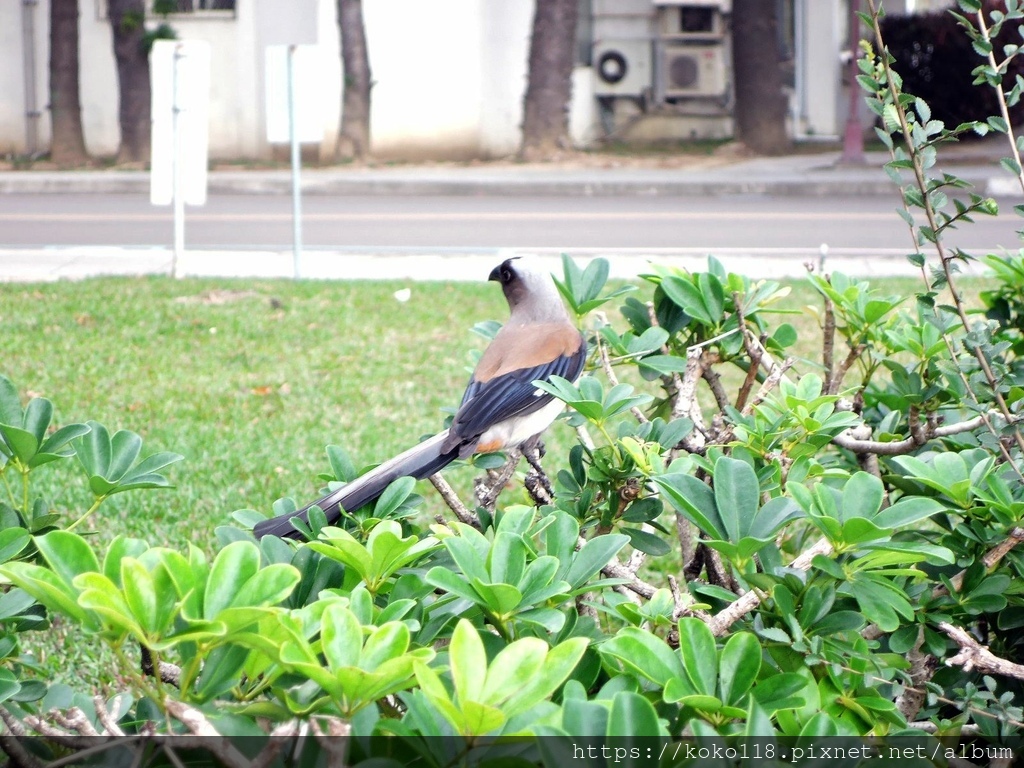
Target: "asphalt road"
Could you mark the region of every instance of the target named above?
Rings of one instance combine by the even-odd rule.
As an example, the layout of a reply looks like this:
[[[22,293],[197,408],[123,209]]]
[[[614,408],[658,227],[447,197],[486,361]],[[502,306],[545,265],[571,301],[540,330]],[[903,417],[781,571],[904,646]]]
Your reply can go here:
[[[414,248],[443,250],[466,248],[739,249],[753,253],[792,248],[817,248],[824,243],[831,248],[864,251],[906,252],[912,243],[906,226],[895,212],[897,198],[834,198],[764,197],[681,198],[659,197],[587,198],[539,197],[341,197],[307,196],[303,201],[304,242],[309,248],[354,249]],[[151,206],[144,195],[10,195],[0,197],[0,248],[81,245],[168,246],[173,238],[170,208]],[[292,241],[291,200],[286,196],[234,195],[211,197],[206,207],[186,209],[186,242],[189,249],[287,249]],[[952,234],[951,243],[974,253],[1020,247],[1015,229],[1022,224],[1007,201],[999,218],[980,217],[977,223]]]

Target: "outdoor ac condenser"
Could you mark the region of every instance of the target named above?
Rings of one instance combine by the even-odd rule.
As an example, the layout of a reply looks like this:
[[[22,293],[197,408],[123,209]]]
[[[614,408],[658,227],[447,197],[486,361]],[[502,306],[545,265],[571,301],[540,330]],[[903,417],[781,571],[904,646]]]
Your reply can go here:
[[[725,95],[728,86],[725,57],[726,48],[720,44],[698,44],[661,40],[657,44],[657,75],[656,84],[659,100],[686,97],[720,97]]]
[[[595,75],[595,96],[629,96],[640,97],[652,87],[651,41],[641,39],[597,40],[594,44],[592,61]]]

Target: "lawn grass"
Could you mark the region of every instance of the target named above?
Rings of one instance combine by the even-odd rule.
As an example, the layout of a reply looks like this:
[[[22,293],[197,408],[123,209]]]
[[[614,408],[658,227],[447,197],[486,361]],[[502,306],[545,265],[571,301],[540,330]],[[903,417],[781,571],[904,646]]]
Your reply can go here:
[[[457,406],[471,365],[471,353],[486,343],[469,331],[479,320],[507,318],[507,308],[497,285],[486,283],[415,283],[410,300],[401,304],[392,294],[406,285],[398,282],[339,282],[236,280],[179,280],[152,278],[104,278],[44,284],[0,284],[0,332],[4,341],[0,370],[23,392],[52,399],[58,424],[95,419],[111,429],[130,429],[144,436],[144,453],[170,449],[186,459],[168,470],[175,489],[123,494],[107,501],[87,526],[101,542],[121,533],[180,550],[190,541],[209,553],[216,548],[214,528],[231,523],[231,511],[251,507],[268,513],[275,499],[289,495],[302,505],[318,497],[327,444],[341,444],[360,466],[384,460],[443,426],[443,408]],[[110,682],[103,670],[108,667],[96,643],[84,643],[75,628],[56,627],[34,651],[51,656],[47,666],[56,680]],[[40,472],[43,492],[69,523],[92,503],[77,461]],[[805,311],[778,317],[797,326],[800,340],[793,352],[816,363],[821,357],[816,317]],[[549,463],[557,463],[576,438],[566,426],[556,426],[548,435]],[[798,310],[821,303],[806,281],[795,281],[783,307]],[[468,501],[473,469],[452,471],[450,478]],[[886,279],[885,294],[917,291],[919,281]],[[431,487],[423,485],[431,512],[443,510]],[[612,322],[622,323],[614,303],[607,307]]]

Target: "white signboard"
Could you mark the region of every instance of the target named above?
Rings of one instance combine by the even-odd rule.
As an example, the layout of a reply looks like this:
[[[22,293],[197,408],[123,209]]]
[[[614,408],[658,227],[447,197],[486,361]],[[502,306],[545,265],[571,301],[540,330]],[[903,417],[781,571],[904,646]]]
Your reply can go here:
[[[320,76],[323,69],[321,63],[322,49],[315,45],[296,45],[291,52],[291,82],[296,142],[322,142],[324,132],[322,107],[325,101]],[[273,45],[267,47],[265,81],[266,85],[267,139],[269,143],[287,143],[291,141],[289,122],[289,45]]]
[[[180,193],[184,202],[190,205],[203,205],[206,201],[208,148],[208,126],[211,52],[209,42],[192,40],[156,40],[150,53],[152,130],[151,135],[151,202],[155,205],[170,205],[173,199],[176,162],[180,164]]]

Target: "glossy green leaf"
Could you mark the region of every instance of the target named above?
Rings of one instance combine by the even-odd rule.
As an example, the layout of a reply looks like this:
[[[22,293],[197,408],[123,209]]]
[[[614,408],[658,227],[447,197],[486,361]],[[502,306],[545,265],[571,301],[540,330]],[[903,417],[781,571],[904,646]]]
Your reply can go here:
[[[230,544],[219,552],[211,567],[205,590],[203,607],[205,619],[214,620],[220,612],[233,604],[239,587],[255,575],[260,565],[260,556],[258,548],[250,542],[241,541]]]
[[[643,696],[637,693],[626,691],[620,691],[612,699],[606,734],[608,737],[622,739],[647,738],[658,737],[662,732],[657,714],[652,704]]]
[[[722,700],[727,704],[739,706],[756,679],[761,667],[761,651],[759,642],[752,633],[738,632],[730,637],[722,650],[719,662],[719,689]]]

